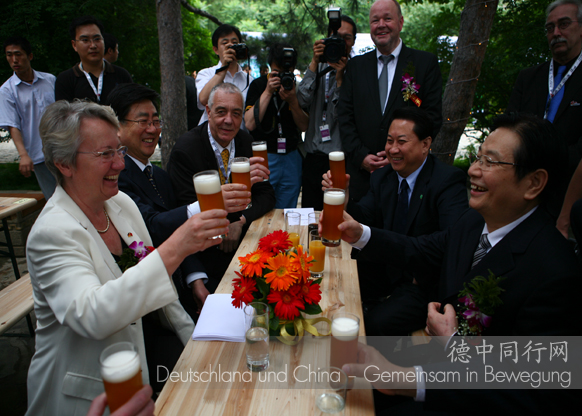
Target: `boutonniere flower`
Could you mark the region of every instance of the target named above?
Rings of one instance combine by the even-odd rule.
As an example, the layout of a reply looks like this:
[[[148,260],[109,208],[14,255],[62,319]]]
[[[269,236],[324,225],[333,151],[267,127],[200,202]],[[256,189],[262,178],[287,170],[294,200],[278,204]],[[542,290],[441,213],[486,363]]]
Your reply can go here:
[[[420,107],[422,100],[416,95],[419,91],[420,85],[416,83],[413,76],[406,72],[402,78],[402,89],[403,97],[405,102],[409,100],[413,102],[417,107]]]
[[[459,335],[466,336],[480,336],[485,328],[489,327],[491,323],[495,308],[503,303],[500,298],[500,294],[505,290],[498,285],[505,277],[497,277],[490,269],[488,278],[481,276],[477,276],[472,279],[470,283],[464,285],[464,289],[459,292],[459,304],[457,309],[458,325],[457,331]]]
[[[130,247],[124,249],[119,261],[117,263],[121,270],[124,272],[131,267],[135,266],[137,264],[152,252],[153,252],[155,248],[151,246],[145,246],[143,242],[134,241],[128,246]]]

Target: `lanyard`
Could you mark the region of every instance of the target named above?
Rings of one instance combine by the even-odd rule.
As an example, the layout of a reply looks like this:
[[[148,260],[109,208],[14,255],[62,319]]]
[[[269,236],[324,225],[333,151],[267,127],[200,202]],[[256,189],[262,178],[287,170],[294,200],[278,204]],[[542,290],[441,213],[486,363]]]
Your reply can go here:
[[[98,79],[98,87],[96,88],[92,79],[89,73],[84,70],[83,68],[82,61],[80,64],[80,68],[84,73],[87,79],[97,98],[97,102],[100,102],[100,97],[102,92],[103,82],[103,75],[105,71],[105,64],[103,61],[103,68]]]
[[[277,116],[277,121],[279,137],[283,137],[283,132],[282,128],[280,112],[281,110],[284,106],[286,102],[287,101],[283,101],[283,103],[279,109],[279,107],[277,102],[276,95],[273,95],[273,101],[277,111],[276,118]]]
[[[548,101],[544,115],[544,119],[546,119],[549,111],[551,101],[554,97],[561,89],[575,70],[579,65],[582,60],[582,51],[570,69],[562,79],[558,86],[554,89],[554,60],[552,59],[550,63],[548,78],[548,85],[549,97]]]

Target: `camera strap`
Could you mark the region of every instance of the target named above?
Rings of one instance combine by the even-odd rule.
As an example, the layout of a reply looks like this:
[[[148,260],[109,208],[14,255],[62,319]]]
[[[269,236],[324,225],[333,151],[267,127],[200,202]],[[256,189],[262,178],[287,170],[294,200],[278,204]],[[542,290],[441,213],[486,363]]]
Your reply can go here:
[[[228,69],[230,64],[229,64],[215,70],[215,74],[217,74],[224,71]],[[248,73],[246,75],[246,79],[247,81],[246,86],[242,91],[246,90],[249,86],[249,83],[250,77]],[[248,63],[250,67],[250,59],[248,59]]]

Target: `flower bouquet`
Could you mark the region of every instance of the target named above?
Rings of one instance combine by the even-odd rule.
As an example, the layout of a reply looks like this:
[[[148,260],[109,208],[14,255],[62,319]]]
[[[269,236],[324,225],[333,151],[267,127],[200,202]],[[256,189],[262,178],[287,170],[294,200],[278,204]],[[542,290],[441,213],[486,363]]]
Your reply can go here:
[[[321,298],[320,279],[313,280],[310,275],[310,269],[314,260],[304,252],[302,246],[298,245],[297,249],[293,249],[287,232],[279,230],[259,239],[259,246],[257,250],[239,258],[241,268],[233,282],[232,304],[239,309],[253,301],[267,303],[270,307],[270,334],[277,337],[286,344],[293,345],[299,342],[305,331],[317,336],[326,336],[330,333],[319,333],[314,325],[319,322],[327,322],[331,328],[331,322],[326,318],[305,319],[302,315],[315,315],[323,313],[319,304]]]
[[[148,255],[156,249],[151,246],[145,246],[143,242],[133,241],[128,247],[124,249],[121,256],[119,261],[117,263],[122,272],[124,272],[131,267],[136,265]]]

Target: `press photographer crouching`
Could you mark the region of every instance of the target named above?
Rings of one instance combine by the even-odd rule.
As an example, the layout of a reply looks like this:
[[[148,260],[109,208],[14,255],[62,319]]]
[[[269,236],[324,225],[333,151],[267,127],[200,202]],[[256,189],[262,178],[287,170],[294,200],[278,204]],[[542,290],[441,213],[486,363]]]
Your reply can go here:
[[[246,100],[245,124],[251,134],[256,141],[266,141],[267,145],[271,185],[275,188],[276,200],[275,208],[291,208],[296,207],[301,185],[302,157],[298,150],[298,146],[301,142],[300,132],[306,131],[309,123],[309,117],[301,108],[297,98],[295,80],[293,72],[297,63],[297,53],[289,44],[277,43],[270,47],[268,61],[272,71],[267,75],[262,76],[251,83]]]

